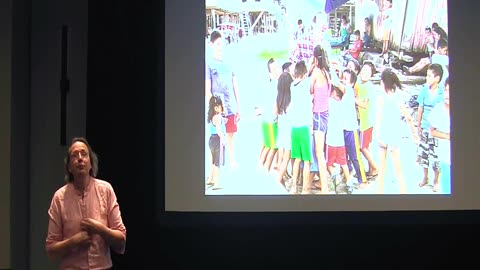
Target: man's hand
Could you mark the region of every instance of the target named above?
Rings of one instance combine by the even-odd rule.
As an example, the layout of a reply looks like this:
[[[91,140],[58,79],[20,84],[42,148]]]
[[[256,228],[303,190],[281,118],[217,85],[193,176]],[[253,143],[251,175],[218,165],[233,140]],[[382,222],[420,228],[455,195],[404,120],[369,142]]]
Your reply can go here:
[[[81,221],[80,226],[82,230],[86,231],[91,234],[94,233],[98,234],[102,234],[103,231],[104,233],[105,225],[91,218],[86,218]]]
[[[234,120],[236,124],[237,123],[240,121],[240,114],[238,111],[235,115],[235,116]]]
[[[91,244],[91,235],[86,231],[82,231],[78,233],[71,237],[71,241],[72,241],[74,246],[87,246]]]

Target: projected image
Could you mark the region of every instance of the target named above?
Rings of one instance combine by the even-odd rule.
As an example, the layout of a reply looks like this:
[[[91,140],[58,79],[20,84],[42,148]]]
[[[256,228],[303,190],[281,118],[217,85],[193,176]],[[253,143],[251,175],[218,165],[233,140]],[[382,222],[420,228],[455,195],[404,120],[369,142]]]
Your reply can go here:
[[[406,0],[260,0],[206,0],[205,53],[205,195],[270,195],[403,194],[451,194],[448,29],[447,0],[410,1]]]

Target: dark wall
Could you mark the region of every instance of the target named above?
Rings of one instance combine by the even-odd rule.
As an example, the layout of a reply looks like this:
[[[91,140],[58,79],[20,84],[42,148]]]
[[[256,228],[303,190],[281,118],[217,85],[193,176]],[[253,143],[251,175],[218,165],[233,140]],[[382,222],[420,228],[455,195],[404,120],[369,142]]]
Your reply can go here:
[[[145,269],[148,262],[158,260],[158,253],[145,245],[152,245],[159,248],[162,244],[157,242],[152,230],[155,226],[153,216],[155,191],[154,158],[155,99],[158,74],[157,67],[157,55],[162,52],[158,49],[156,32],[156,1],[117,1],[89,1],[89,35],[87,111],[87,136],[99,155],[99,178],[105,179],[111,183],[117,195],[123,219],[127,229],[127,239],[126,254],[122,256],[114,256],[114,264],[120,269]]]

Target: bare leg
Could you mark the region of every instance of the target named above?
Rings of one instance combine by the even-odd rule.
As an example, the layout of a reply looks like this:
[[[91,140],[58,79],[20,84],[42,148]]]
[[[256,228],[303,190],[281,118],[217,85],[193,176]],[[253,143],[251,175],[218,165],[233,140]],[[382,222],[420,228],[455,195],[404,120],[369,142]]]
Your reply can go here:
[[[372,175],[376,175],[374,174],[378,173],[378,169],[368,148],[364,148],[362,149],[361,150],[362,154],[364,155],[368,162],[369,166],[369,174]]]
[[[284,153],[284,148],[279,148],[277,151],[277,169],[280,170],[283,159]]]
[[[438,171],[434,171],[434,187],[433,191],[436,192],[438,192],[439,188],[439,177],[440,173]]]
[[[234,150],[234,141],[233,139],[234,133],[227,133],[228,146],[228,150],[229,154],[230,165],[232,168],[237,167],[237,164],[235,159]]]
[[[258,164],[258,168],[262,168],[264,165],[266,157],[268,150],[268,148],[267,148],[262,145],[259,157]]]
[[[273,160],[272,162],[273,170],[278,171],[279,165],[280,165],[279,162],[280,158],[279,157],[278,149],[274,149],[273,152],[274,150]]]
[[[213,178],[214,180],[214,167],[217,167],[212,163],[210,168],[210,172],[209,177],[207,183],[207,185],[213,185],[214,183]]]
[[[428,184],[429,181],[428,176],[428,172],[429,174],[428,170],[429,170],[428,168],[424,168],[423,170],[424,172],[424,176],[422,180],[419,184],[420,187],[422,187]]]
[[[335,166],[328,166],[327,169],[330,176],[332,176],[333,175],[334,167]]]
[[[399,182],[400,192],[400,194],[406,194],[406,185],[403,176],[402,170],[401,168],[400,151],[397,147],[396,149],[393,149],[389,152],[391,152],[392,160],[394,165],[395,173],[396,177]]]
[[[302,190],[302,194],[310,194],[311,192],[311,187],[310,168],[310,161],[304,161],[303,170],[303,179]]]
[[[301,160],[297,158],[293,160],[293,164],[292,179],[292,184],[290,192],[292,194],[297,194],[297,184],[299,173],[299,169]]]
[[[324,147],[325,141],[325,132],[316,131],[314,132],[315,148],[315,154],[317,158],[318,167],[321,186],[323,187],[327,187],[328,185],[328,175],[327,168],[324,151],[325,151]],[[322,189],[321,193],[323,194],[327,194],[328,193],[328,189]]]
[[[218,166],[214,166],[214,177],[212,189],[214,190],[217,189],[221,189],[220,185],[219,184],[219,168]]]
[[[269,149],[267,157],[265,161],[265,165],[264,166],[267,172],[270,172],[271,166],[272,165],[275,154],[277,151],[277,150],[270,148],[270,151]]]
[[[278,178],[277,178],[279,182],[284,184],[283,177],[286,173],[287,169],[290,159],[290,150],[282,150],[283,154],[282,161],[280,165],[278,174]]]
[[[350,173],[347,165],[341,165],[341,168],[343,172],[344,176],[344,182],[347,183],[348,183],[350,177]]]
[[[386,161],[387,151],[386,146],[380,146],[379,152],[380,168],[380,169],[378,177],[378,194],[384,194],[384,190],[383,189],[384,185],[384,181],[386,170]]]
[[[215,166],[214,161],[213,154],[212,152],[210,156],[211,158],[211,163],[212,161],[210,168],[209,179],[208,177],[207,185],[213,185],[214,183],[214,168]]]
[[[411,73],[415,73],[420,71],[428,65],[430,64],[430,62],[429,58],[423,58],[407,70]]]

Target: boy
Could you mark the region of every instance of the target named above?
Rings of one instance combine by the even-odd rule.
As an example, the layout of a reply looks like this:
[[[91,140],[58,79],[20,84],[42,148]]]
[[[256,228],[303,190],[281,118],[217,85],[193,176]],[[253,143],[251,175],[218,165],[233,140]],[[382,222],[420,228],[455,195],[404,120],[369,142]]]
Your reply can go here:
[[[307,77],[307,68],[304,61],[300,61],[295,66],[295,79],[291,87],[291,100],[288,113],[293,121],[291,136],[292,140],[291,147],[291,158],[293,162],[292,185],[290,193],[295,194],[297,193],[297,184],[300,168],[300,164],[303,160],[303,183],[302,194],[311,194],[310,171],[310,162],[312,161],[311,142],[311,125],[313,121],[312,116],[312,97],[310,93],[310,81]]]
[[[353,88],[357,80],[357,76],[355,72],[349,69],[348,69],[343,72],[343,81],[345,92],[341,102],[342,104],[342,109],[344,116],[344,124],[343,129],[344,139],[348,162],[349,171],[352,171],[352,165],[355,170],[358,181],[359,187],[362,188],[366,187],[367,180],[362,160],[358,158],[360,155],[359,132],[359,126],[357,120],[357,115],[355,103],[355,97]]]
[[[344,177],[343,181],[344,187],[336,190],[338,193],[340,189],[344,189],[343,192],[348,192],[349,171],[347,165],[345,143],[343,134],[344,124],[344,114],[341,101],[344,94],[340,88],[332,84],[332,91],[331,96],[329,99],[329,118],[326,136],[326,141],[327,149],[326,153],[327,165],[327,169],[330,175],[333,176],[334,166],[336,164],[340,165]],[[334,184],[338,186],[338,182]]]
[[[440,170],[436,153],[437,139],[431,136],[430,129],[430,124],[428,120],[429,115],[433,108],[444,100],[444,90],[439,84],[442,79],[443,73],[442,67],[438,64],[432,64],[428,67],[426,81],[426,85],[419,94],[417,101],[419,103],[418,116],[418,132],[420,140],[420,144],[418,150],[418,156],[417,161],[423,168],[424,175],[419,184],[420,187],[426,186],[429,182],[429,167],[431,164],[434,172],[434,186],[438,185],[438,181]]]

